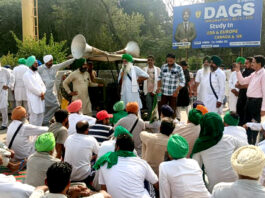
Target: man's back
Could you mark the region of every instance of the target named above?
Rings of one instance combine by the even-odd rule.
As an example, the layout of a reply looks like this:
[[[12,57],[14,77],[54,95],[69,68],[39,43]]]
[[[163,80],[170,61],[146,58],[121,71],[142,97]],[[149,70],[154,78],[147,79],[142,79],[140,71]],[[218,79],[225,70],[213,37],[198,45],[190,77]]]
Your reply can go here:
[[[101,143],[109,139],[110,139],[110,138],[113,133],[114,132],[112,127],[107,125],[100,124],[96,124],[92,126],[89,129],[89,135],[91,135],[96,138],[96,140],[99,142],[97,143]]]
[[[230,135],[236,138],[246,144],[248,144],[248,141],[246,131],[243,127],[237,126],[226,126],[228,127],[224,127],[224,131],[223,133],[227,135]]]
[[[76,123],[79,121],[83,120],[88,121],[89,125],[90,126],[94,125],[96,121],[96,119],[90,116],[85,115],[76,113],[71,113],[68,118],[69,122],[68,135],[72,135],[72,134],[76,133]]]
[[[144,130],[145,128],[145,124],[143,120],[138,118],[136,115],[134,114],[129,114],[129,115],[123,118],[117,122],[114,128],[120,125],[127,129],[127,130],[133,134],[133,139],[135,147],[136,150],[138,155],[141,156],[141,152],[142,144],[140,137],[140,132]],[[134,130],[131,132],[132,127],[133,129],[134,123],[135,123],[137,119],[139,120],[135,126]]]
[[[35,187],[45,185],[46,172],[51,165],[56,162],[59,162],[60,160],[55,158],[47,153],[49,152],[36,152],[30,156],[27,162],[27,170],[26,183]]]
[[[244,144],[243,144],[238,140],[231,136],[227,135],[223,135],[222,139],[215,145],[208,149],[200,152],[193,155],[193,159],[197,160],[201,167],[204,163],[205,171],[209,180],[209,184],[208,188],[210,192],[211,192],[215,184],[219,183],[220,182],[232,182],[236,180],[237,179],[237,175],[236,174],[233,170],[231,164],[231,157],[234,151],[240,147],[246,145]]]
[[[144,181],[146,180],[153,184],[154,184],[158,181],[157,177],[151,168],[147,163],[147,162],[137,157],[129,157],[125,158],[120,156],[118,159],[118,163],[114,166],[109,169],[105,165],[99,169],[99,184],[107,185],[106,186],[109,191],[107,192],[111,194],[112,198],[126,197],[127,198],[146,198],[150,197],[147,191],[144,187]]]
[[[87,178],[89,175],[91,171],[91,166],[90,162],[92,158],[93,153],[97,154],[98,152],[99,146],[96,140],[93,136],[82,134],[81,134],[76,133],[68,137],[64,145],[65,147],[65,161],[72,165],[72,168],[71,181],[81,181]]]
[[[64,143],[66,140],[68,136],[68,132],[66,127],[64,127],[61,123],[57,122],[56,122],[52,124],[51,124],[48,131],[53,133],[56,141],[56,143],[60,144],[64,144]]]
[[[168,161],[170,162],[164,162],[160,164],[159,170],[160,194],[160,198],[178,197],[179,198],[195,197],[198,198],[209,198],[210,194],[206,188],[202,178],[202,171],[198,164],[195,160],[183,158],[183,159]]]
[[[254,180],[253,180],[240,179],[233,183],[220,183],[215,186],[213,191],[212,198],[252,198],[250,197],[257,198],[264,198],[265,196],[265,188],[258,183],[258,181]]]

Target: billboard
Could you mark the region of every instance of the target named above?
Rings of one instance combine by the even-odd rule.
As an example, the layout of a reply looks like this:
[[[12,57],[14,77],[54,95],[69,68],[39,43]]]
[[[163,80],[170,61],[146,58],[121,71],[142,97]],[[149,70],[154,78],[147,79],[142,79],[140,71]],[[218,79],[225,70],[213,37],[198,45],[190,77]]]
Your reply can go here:
[[[201,4],[197,4],[185,6],[174,7],[173,38],[172,45],[174,49],[179,48],[212,48],[235,47],[249,47],[260,46],[262,22],[262,16],[263,0],[225,0],[216,2]]]

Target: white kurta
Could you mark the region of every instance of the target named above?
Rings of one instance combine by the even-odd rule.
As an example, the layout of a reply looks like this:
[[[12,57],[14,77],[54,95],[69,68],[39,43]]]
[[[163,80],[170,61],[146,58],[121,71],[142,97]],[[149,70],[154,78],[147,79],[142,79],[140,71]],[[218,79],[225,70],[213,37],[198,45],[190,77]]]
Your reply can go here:
[[[65,148],[65,156],[64,161],[67,162],[72,165],[71,181],[80,181],[84,180],[90,175],[91,171],[91,161],[93,153],[98,154],[99,145],[97,141],[93,136],[89,135],[75,133],[75,134],[72,135],[68,137],[64,144]]]
[[[22,182],[17,182],[14,176],[12,175],[7,176],[3,174],[0,174],[0,194],[1,198],[27,198],[31,195],[35,188],[35,187],[25,184],[20,183]]]
[[[199,198],[210,198],[210,194],[207,189],[204,183],[202,176],[202,171],[197,162],[193,159],[181,158],[183,159],[173,160],[168,162],[164,162],[160,164],[159,171],[159,182],[160,198]]]
[[[203,163],[205,168],[205,169],[209,182],[208,188],[210,192],[211,192],[215,184],[222,182],[233,182],[237,179],[237,175],[232,168],[231,163],[231,157],[235,150],[247,144],[244,144],[240,141],[232,136],[228,135],[223,135],[222,139],[215,145],[210,148],[207,149],[198,153],[195,153],[192,158],[198,161],[198,162],[201,168]]]
[[[235,86],[238,80],[237,81],[236,71],[235,71],[233,72],[232,73],[229,80],[229,107],[230,111],[236,112],[236,106],[238,98],[238,96],[235,96],[234,93],[231,92],[232,89],[236,89],[238,91],[240,90],[235,87]]]
[[[39,135],[48,131],[48,127],[44,127],[32,125],[30,124],[24,123],[14,140],[13,144],[11,148],[15,153],[15,159],[22,160],[29,157],[29,155],[33,154],[35,152],[35,148],[34,143],[30,137],[31,136],[35,136]],[[8,146],[15,132],[19,126],[22,122],[17,120],[13,120],[8,127],[7,133],[7,137],[6,142]]]
[[[226,126],[228,127],[224,127],[224,129],[223,134],[230,135],[236,138],[240,141],[245,144],[248,144],[248,141],[246,132],[245,128],[238,126]]]
[[[3,109],[8,107],[8,90],[5,90],[4,91],[3,86],[7,86],[11,89],[13,89],[15,83],[11,75],[13,75],[8,71],[9,70],[0,66],[0,109]]]
[[[152,169],[147,162],[137,157],[118,157],[118,163],[114,166],[108,169],[106,164],[99,169],[99,184],[106,185],[109,194],[114,198],[150,198],[150,195],[144,187],[144,181],[146,180],[152,184],[158,183],[158,178]]]
[[[254,180],[240,179],[233,183],[220,183],[215,186],[212,196],[212,198],[264,198],[265,196],[265,188],[258,183],[258,181]]]
[[[96,121],[96,118],[94,118],[90,116],[85,115],[76,113],[71,113],[68,118],[69,122],[68,135],[71,135],[76,133],[76,125],[78,121],[86,121],[90,124],[88,125],[91,126],[95,125]]]
[[[196,75],[195,82],[200,84],[199,85],[197,91],[197,100],[198,100],[202,101],[205,105],[207,94],[207,85],[209,82],[209,77],[210,69],[207,73],[203,67],[202,69],[198,70]]]
[[[41,93],[45,93],[46,92],[46,88],[38,72],[36,70],[35,72],[30,69],[24,74],[23,79],[23,81],[26,88],[27,96],[28,100],[29,112],[32,113],[36,114],[40,114],[45,112],[45,101],[40,99],[42,98],[40,97]]]
[[[262,174],[260,178],[260,182],[264,187],[265,185],[265,166],[262,173]],[[258,144],[259,148],[264,152],[265,155],[265,140],[264,140]]]
[[[15,77],[15,84],[14,88],[15,98],[16,101],[27,101],[27,97],[25,89],[25,86],[23,80],[23,75],[30,69],[27,66],[23,65],[18,65],[20,66],[16,66],[13,70],[13,73]]]
[[[124,74],[122,82],[121,96],[121,100],[124,101],[125,105],[129,102],[137,102],[139,106],[139,109],[143,108],[142,107],[142,103],[139,95],[139,91],[136,91],[139,90],[139,86],[137,83],[137,87],[138,89],[134,92],[132,90],[132,82],[129,77],[125,74]],[[140,77],[143,77],[148,78],[149,76],[147,73],[138,67],[137,66],[133,66],[136,76],[137,79],[136,80]],[[133,78],[131,70],[130,69],[129,75]],[[120,81],[121,75],[121,70],[119,76],[118,81]]]
[[[207,91],[205,103],[204,103],[207,108],[209,112],[215,112],[221,114],[222,114],[222,108],[223,108],[221,104],[221,107],[217,108],[216,105],[217,101],[223,103],[223,101],[225,97],[225,87],[226,77],[224,72],[219,68],[216,71],[212,72],[211,73],[211,79],[212,85],[217,95],[218,99],[218,101],[212,90],[210,84],[210,80],[208,80],[207,89]]]

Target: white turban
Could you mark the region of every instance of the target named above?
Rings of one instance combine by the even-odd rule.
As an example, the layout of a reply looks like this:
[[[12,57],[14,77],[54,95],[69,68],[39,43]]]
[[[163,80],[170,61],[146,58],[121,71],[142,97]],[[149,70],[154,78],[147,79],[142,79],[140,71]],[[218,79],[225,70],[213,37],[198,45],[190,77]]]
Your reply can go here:
[[[233,168],[239,175],[246,176],[253,178],[259,178],[265,165],[265,156],[262,150],[258,147],[252,145],[248,145],[240,148],[236,150],[233,154],[231,158],[231,163]]]
[[[53,60],[53,56],[51,55],[47,55],[43,57],[43,60],[45,64],[50,61]]]

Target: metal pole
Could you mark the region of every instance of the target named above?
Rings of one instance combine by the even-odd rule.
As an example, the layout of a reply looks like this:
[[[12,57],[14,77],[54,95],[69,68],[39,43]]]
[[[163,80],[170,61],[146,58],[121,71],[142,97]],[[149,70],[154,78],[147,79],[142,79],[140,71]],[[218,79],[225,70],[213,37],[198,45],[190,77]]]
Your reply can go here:
[[[243,57],[243,48],[241,46],[240,51],[240,56]]]

